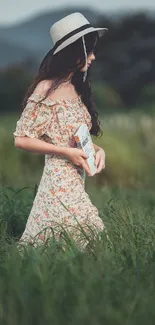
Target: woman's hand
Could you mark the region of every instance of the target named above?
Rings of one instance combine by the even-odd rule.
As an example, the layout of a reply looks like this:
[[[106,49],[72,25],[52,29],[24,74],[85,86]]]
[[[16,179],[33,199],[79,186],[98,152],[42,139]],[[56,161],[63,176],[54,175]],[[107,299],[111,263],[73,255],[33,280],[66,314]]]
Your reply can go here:
[[[105,153],[103,149],[102,148],[98,149],[95,153],[95,161],[97,168],[96,174],[101,172],[101,170],[105,168]]]
[[[90,174],[90,171],[89,166],[86,159],[88,158],[88,155],[82,150],[84,149],[74,148],[68,148],[67,153],[68,158],[72,161],[72,163],[83,168],[84,168],[88,175]]]

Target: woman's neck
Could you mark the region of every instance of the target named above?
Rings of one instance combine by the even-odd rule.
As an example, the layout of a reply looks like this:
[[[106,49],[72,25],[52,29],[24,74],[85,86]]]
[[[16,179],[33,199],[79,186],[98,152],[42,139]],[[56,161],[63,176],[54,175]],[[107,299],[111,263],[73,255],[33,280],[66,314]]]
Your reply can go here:
[[[72,79],[71,81],[73,73],[72,73],[67,77],[66,81],[64,81],[61,83],[65,86],[63,87],[69,87],[73,88]]]

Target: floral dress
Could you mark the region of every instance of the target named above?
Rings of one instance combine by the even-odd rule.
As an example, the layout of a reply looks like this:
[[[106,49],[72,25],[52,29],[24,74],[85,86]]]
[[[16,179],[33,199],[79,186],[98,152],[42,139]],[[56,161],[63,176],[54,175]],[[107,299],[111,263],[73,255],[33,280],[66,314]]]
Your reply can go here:
[[[43,172],[33,204],[32,208],[28,217],[25,229],[20,239],[19,243],[30,243],[35,246],[37,244],[43,243],[53,236],[58,239],[62,238],[64,233],[71,235],[78,245],[84,248],[89,241],[90,235],[97,236],[104,228],[104,224],[98,213],[98,209],[94,206],[85,190],[85,180],[86,176],[85,171],[81,166],[74,165],[66,156],[59,155],[51,153],[52,154],[45,154],[45,162]],[[82,101],[80,95],[72,100],[53,100],[48,97],[46,99],[40,94],[33,93],[28,99],[27,103],[16,125],[14,136],[26,136],[32,138],[36,138],[58,146],[67,147],[77,147],[76,143],[73,136],[76,132],[82,123],[86,123],[90,131],[92,125],[91,120],[91,116]]]

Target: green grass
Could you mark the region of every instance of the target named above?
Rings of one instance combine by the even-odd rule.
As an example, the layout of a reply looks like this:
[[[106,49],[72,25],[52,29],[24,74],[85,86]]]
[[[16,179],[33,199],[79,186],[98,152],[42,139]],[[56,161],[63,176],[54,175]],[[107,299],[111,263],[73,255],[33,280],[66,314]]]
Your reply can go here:
[[[121,190],[118,186],[112,189],[102,188],[99,198],[102,210],[100,215],[103,219],[110,238],[110,243],[103,232],[101,240],[94,243],[93,248],[85,252],[81,251],[75,246],[68,244],[65,253],[61,246],[52,241],[50,246],[37,248],[27,247],[22,254],[17,250],[15,239],[19,237],[25,225],[27,216],[33,200],[35,189],[21,189],[20,193],[11,188],[1,189],[0,196],[1,201],[0,208],[0,296],[0,323],[6,325],[39,325],[44,324],[48,325],[71,324],[75,325],[82,324],[100,325],[104,324],[133,325],[154,324],[155,313],[154,308],[155,293],[154,289],[155,281],[155,202],[154,193],[132,190]]]

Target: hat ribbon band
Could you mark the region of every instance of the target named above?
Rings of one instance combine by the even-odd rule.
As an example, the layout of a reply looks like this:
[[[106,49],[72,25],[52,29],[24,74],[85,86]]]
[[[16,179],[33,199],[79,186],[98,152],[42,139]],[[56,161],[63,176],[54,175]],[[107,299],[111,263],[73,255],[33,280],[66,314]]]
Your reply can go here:
[[[55,51],[58,46],[59,46],[65,41],[72,36],[73,36],[78,33],[88,28],[93,27],[90,23],[88,24],[86,24],[80,27],[65,35],[61,40],[57,41],[53,48],[53,52]]]

